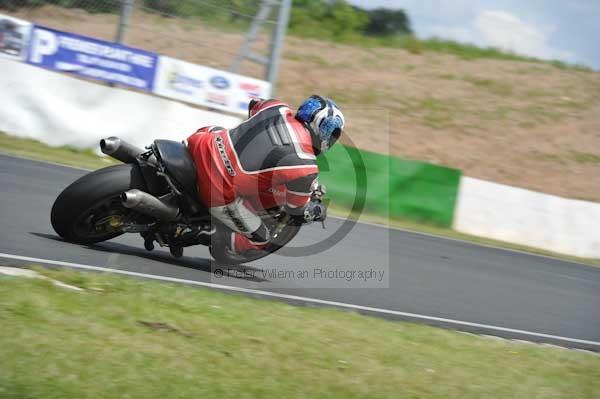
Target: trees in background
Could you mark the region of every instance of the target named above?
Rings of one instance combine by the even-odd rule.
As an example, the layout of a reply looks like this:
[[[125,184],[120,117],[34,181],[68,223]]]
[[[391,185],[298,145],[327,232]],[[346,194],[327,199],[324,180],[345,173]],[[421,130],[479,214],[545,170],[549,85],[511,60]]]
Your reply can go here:
[[[379,8],[367,11],[369,18],[368,24],[364,27],[364,31],[367,35],[376,36],[387,36],[403,34],[412,34],[409,18],[405,11],[400,9],[394,9]]]
[[[290,24],[290,29],[293,33],[305,36],[321,38],[350,38],[354,36],[366,36],[386,37],[412,33],[409,19],[404,10],[396,10],[381,8],[368,10],[353,6],[344,0],[294,0]]]

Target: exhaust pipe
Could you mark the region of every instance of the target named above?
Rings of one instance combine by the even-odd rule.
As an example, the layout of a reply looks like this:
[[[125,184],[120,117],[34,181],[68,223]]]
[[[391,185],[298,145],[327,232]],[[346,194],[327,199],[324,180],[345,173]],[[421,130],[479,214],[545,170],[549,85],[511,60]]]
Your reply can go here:
[[[127,208],[133,209],[139,212],[155,218],[161,221],[168,222],[176,220],[179,212],[178,208],[160,201],[157,197],[137,189],[133,189],[125,192],[121,195],[122,204]]]
[[[110,156],[124,163],[136,163],[136,157],[143,153],[147,151],[134,146],[128,143],[123,140],[113,136],[105,139],[100,140],[100,145],[101,151],[105,154]]]

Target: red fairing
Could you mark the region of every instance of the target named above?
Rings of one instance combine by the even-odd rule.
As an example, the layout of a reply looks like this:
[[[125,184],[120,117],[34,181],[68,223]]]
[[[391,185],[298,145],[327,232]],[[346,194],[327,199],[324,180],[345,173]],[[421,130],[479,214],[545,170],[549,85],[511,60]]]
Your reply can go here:
[[[287,104],[274,100],[267,100],[256,103],[250,112],[251,118],[230,131],[219,127],[211,126],[201,128],[187,139],[187,145],[196,165],[200,200],[206,207],[212,207],[230,204],[236,197],[242,197],[249,201],[255,209],[265,209],[280,205],[288,204],[293,207],[303,207],[310,198],[310,183],[318,173],[318,168],[310,134],[302,124],[295,119],[293,113]],[[257,143],[257,147],[243,147],[249,137]],[[288,183],[296,181],[293,192],[288,192]],[[307,180],[307,185],[299,188],[297,182]],[[274,154],[283,154],[282,158],[273,160]],[[276,162],[272,166],[269,162]]]

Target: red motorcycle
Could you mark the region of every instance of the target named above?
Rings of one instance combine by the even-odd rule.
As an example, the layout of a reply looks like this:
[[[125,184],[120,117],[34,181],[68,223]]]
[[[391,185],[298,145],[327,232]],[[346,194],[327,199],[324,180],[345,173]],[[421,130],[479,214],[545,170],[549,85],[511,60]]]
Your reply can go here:
[[[264,250],[253,250],[241,255],[231,251],[228,242],[231,230],[209,214],[208,209],[197,201],[197,181],[195,165],[183,143],[167,140],[157,140],[145,150],[138,148],[114,136],[100,141],[102,152],[124,163],[94,171],[80,178],[65,189],[57,198],[50,213],[53,229],[66,241],[85,244],[92,244],[108,240],[125,233],[140,233],[147,251],[153,250],[155,242],[164,247],[168,246],[173,257],[182,257],[184,247],[195,245],[208,245],[211,254],[217,262],[227,264],[238,264],[257,260],[279,250],[295,237],[301,226],[285,212],[281,205],[258,213],[271,233],[272,240]],[[314,186],[311,201],[321,202],[324,191],[323,186]]]

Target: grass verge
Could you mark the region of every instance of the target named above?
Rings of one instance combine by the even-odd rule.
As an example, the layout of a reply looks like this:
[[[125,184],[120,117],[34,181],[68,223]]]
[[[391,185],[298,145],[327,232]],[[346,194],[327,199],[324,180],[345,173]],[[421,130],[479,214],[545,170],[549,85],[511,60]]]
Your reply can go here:
[[[539,398],[592,398],[600,396],[600,356],[595,354],[472,336],[437,328],[402,322],[394,322],[331,309],[307,308],[214,291],[103,274],[38,269],[51,278],[84,288],[84,293],[66,290],[43,280],[4,277],[0,281],[0,359],[0,398],[199,397],[205,398],[296,397],[361,398],[367,397],[472,398],[486,397]]]
[[[10,154],[33,159],[58,163],[69,166],[90,169],[96,169],[108,166],[117,163],[112,158],[99,156],[91,149],[80,149],[70,146],[52,147],[32,139],[20,138],[0,132],[0,151]]]
[[[20,138],[0,133],[0,152],[72,166],[90,169],[96,169],[117,163],[112,158],[99,156],[90,149],[82,150],[67,146],[59,147],[51,147],[36,140]],[[600,259],[594,259],[575,257],[531,247],[460,233],[450,229],[399,219],[392,219],[363,213],[360,217],[360,221],[378,224],[418,232],[437,235],[481,244],[522,251],[552,257],[559,259],[600,266]],[[332,215],[345,216],[350,214],[349,209],[333,206],[330,210]]]

